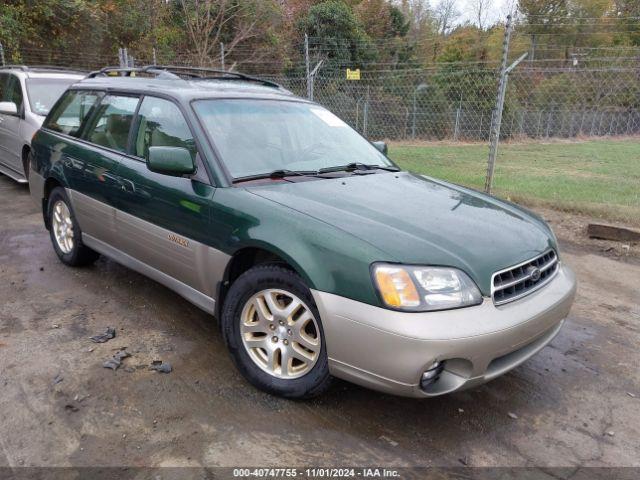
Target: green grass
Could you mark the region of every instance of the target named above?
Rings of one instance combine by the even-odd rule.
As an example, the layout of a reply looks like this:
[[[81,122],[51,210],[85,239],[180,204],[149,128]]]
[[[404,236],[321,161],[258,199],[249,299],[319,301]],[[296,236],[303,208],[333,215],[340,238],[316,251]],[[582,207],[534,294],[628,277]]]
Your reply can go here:
[[[640,139],[635,139],[573,142],[505,144],[500,144],[494,179],[494,194],[515,201],[535,206],[540,205],[549,206],[557,209],[589,214],[611,220],[617,220],[640,225]],[[460,145],[428,144],[417,146],[391,143],[390,148],[390,157],[405,169],[478,189],[483,189],[488,155],[487,144]]]

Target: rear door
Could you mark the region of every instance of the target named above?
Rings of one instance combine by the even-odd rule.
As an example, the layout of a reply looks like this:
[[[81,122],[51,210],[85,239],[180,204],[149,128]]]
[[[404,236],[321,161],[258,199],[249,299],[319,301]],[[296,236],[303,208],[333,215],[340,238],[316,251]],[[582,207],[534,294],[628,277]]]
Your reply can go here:
[[[24,169],[22,163],[22,140],[20,136],[20,124],[23,114],[23,101],[24,97],[20,80],[15,74],[0,74],[1,94],[0,101],[16,103],[17,109],[17,114],[13,115],[0,113],[0,157],[3,164],[20,175],[24,175]]]
[[[212,298],[215,285],[207,275],[217,269],[214,265],[207,269],[208,262],[215,261],[213,251],[206,245],[209,235],[209,204],[215,190],[199,157],[197,146],[190,128],[179,106],[167,99],[145,95],[140,105],[132,134],[130,156],[124,157],[117,173],[118,179],[122,187],[118,193],[117,231],[121,249],[151,267]],[[147,167],[148,152],[151,146],[166,146],[187,148],[198,168],[195,175],[178,177],[150,171]]]
[[[115,198],[120,186],[115,173],[123,155],[127,148],[129,132],[139,99],[137,95],[107,94],[102,97],[80,132],[81,140],[64,152],[67,176],[72,189],[72,200],[79,224],[84,233],[108,243],[113,243],[115,235]]]

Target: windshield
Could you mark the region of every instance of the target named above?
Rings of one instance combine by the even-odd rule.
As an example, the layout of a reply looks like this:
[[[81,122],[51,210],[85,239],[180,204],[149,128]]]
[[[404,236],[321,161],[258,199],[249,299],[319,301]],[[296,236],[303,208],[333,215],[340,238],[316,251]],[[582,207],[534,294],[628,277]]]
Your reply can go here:
[[[394,166],[386,157],[344,122],[327,110],[316,105],[300,102],[261,100],[213,100],[196,100],[194,107],[197,114],[219,152],[226,167],[234,178],[265,174],[276,170],[315,171],[319,169],[346,165],[354,162],[387,167]]]
[[[77,78],[27,78],[26,85],[30,105],[32,112],[38,115],[46,116],[54,104],[67,88],[78,80]]]

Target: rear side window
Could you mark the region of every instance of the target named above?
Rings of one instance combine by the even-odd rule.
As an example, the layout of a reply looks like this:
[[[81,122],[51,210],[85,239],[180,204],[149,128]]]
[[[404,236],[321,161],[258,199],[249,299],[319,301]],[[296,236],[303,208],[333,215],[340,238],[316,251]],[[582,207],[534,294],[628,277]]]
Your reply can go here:
[[[183,115],[180,110],[173,102],[155,97],[144,97],[138,113],[138,131],[135,139],[134,154],[148,161],[149,147],[156,146],[182,147],[189,150],[193,159],[195,159],[196,148],[194,139]]]
[[[101,102],[95,115],[86,130],[86,138],[89,142],[122,152],[126,152],[129,132],[139,99],[136,97],[112,95],[107,95]]]
[[[78,137],[80,133],[80,129],[83,123],[88,117],[100,96],[97,92],[77,90],[66,92],[61,99],[56,105],[53,110],[44,123],[44,127],[54,131],[60,132],[71,136]]]

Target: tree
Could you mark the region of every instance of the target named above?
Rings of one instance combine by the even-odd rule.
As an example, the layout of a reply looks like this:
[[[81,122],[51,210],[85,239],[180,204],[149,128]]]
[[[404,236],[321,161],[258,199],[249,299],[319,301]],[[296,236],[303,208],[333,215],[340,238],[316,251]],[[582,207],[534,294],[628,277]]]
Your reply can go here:
[[[490,9],[491,9],[494,0],[469,0],[469,8],[475,20],[476,24],[481,31],[486,28]]]
[[[449,33],[455,21],[462,15],[456,6],[456,0],[442,0],[435,6],[434,15],[436,20],[439,33],[444,36]]]
[[[614,5],[615,9],[614,14],[618,20],[618,24],[623,33],[627,37],[628,42],[624,39],[618,39],[617,43],[628,43],[635,46],[640,46],[640,3],[636,0],[615,0]]]
[[[10,61],[40,64],[68,64],[73,62],[77,66],[78,56],[94,55],[98,52],[105,32],[104,19],[97,5],[92,2],[60,0],[43,0],[36,2],[25,0],[4,2],[0,11],[0,41],[12,50]],[[70,51],[75,53],[74,57],[69,56]]]
[[[298,29],[301,34],[307,33],[310,38],[310,47],[314,56],[317,60],[322,59],[326,60],[329,68],[341,68],[345,66],[359,66],[376,58],[376,52],[369,36],[351,8],[341,0],[327,0],[312,6],[305,17],[300,20]]]
[[[224,42],[225,55],[231,55],[241,45],[246,44],[253,40],[263,40],[267,38],[272,25],[271,21],[277,6],[272,0],[180,0],[184,17],[184,21],[193,51],[195,62],[199,65],[208,65],[217,63],[219,57],[220,43]],[[265,55],[257,48],[243,57],[238,63],[255,61]]]

